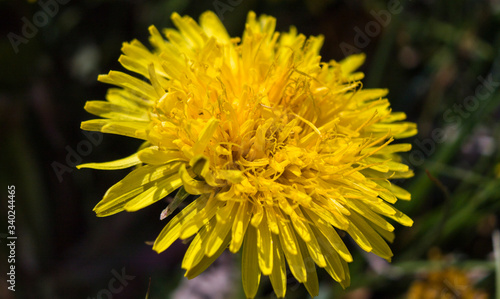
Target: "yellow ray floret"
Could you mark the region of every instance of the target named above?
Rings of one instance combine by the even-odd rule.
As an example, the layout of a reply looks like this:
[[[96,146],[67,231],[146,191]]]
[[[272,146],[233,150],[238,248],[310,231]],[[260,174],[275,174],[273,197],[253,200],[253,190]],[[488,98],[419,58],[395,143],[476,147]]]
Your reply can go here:
[[[391,183],[391,179],[412,177],[413,172],[400,161],[399,153],[409,151],[411,144],[392,144],[393,140],[417,134],[415,123],[405,122],[405,113],[392,112],[384,89],[362,89],[363,74],[355,71],[364,61],[364,54],[350,56],[342,61],[321,62],[319,53],[324,37],[306,37],[293,28],[283,33],[275,32],[276,19],[265,15],[258,17],[250,11],[242,38],[231,38],[215,13],[205,12],[198,22],[174,13],[171,18],[177,29],[158,30],[150,26],[152,51],[136,40],[123,45],[120,63],[136,76],[114,71],[98,77],[100,81],[117,86],[110,89],[105,101],[89,101],[84,109],[103,118],[82,122],[82,129],[132,137],[145,141],[140,149],[129,157],[110,162],[83,164],[79,168],[112,169],[135,167],[129,175],[110,188],[94,209],[98,216],[108,216],[123,211],[136,211],[156,202],[175,191],[176,195],[161,215],[161,219],[174,214],[154,243],[153,249],[162,253],[177,239],[192,239],[182,264],[189,279],[203,272],[227,247],[233,254],[242,250],[242,283],[247,297],[252,298],[257,294],[261,275],[269,276],[277,297],[285,297],[287,268],[298,281],[303,283],[311,296],[316,296],[319,290],[316,266],[325,269],[334,280],[347,287],[350,281],[348,264],[353,259],[338,232],[346,232],[363,249],[390,261],[392,253],[387,243],[392,241],[394,227],[387,218],[411,227],[412,220],[392,206],[398,199],[409,200],[411,196],[407,191]]]

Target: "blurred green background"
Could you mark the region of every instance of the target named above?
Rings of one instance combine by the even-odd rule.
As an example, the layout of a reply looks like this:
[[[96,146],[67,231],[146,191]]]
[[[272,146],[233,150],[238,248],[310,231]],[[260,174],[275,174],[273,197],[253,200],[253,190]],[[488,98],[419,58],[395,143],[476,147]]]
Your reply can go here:
[[[231,36],[241,36],[248,10],[276,16],[278,31],[286,31],[292,25],[306,35],[325,35],[322,60],[341,60],[347,53],[366,52],[364,87],[388,87],[393,110],[406,112],[410,120],[418,123],[419,135],[407,140],[415,149],[403,158],[415,171],[415,177],[398,183],[412,192],[411,202],[400,202],[395,205],[415,220],[413,228],[397,227],[393,263],[389,265],[370,254],[365,254],[350,240],[345,240],[355,258],[350,265],[352,285],[345,291],[320,269],[320,298],[405,298],[413,281],[424,278],[428,271],[453,266],[466,272],[472,285],[495,297],[495,263],[491,235],[497,226],[500,207],[500,93],[500,1],[459,0],[385,1],[216,0],[212,1],[66,0],[37,2],[5,0],[0,2],[1,35],[0,46],[0,116],[1,130],[0,179],[2,192],[0,244],[0,298],[146,298],[218,298],[242,298],[239,256],[224,254],[207,273],[189,282],[183,278],[180,262],[187,247],[180,241],[158,256],[146,242],[153,241],[165,224],[158,217],[167,204],[159,203],[135,213],[123,213],[107,218],[97,218],[91,210],[109,187],[130,171],[75,170],[76,163],[105,161],[126,156],[137,150],[139,143],[129,138],[110,135],[90,135],[94,142],[79,129],[81,121],[94,118],[82,109],[87,100],[103,100],[108,86],[97,82],[97,75],[113,70],[123,70],[117,61],[122,43],[136,38],[147,45],[148,26],[171,27],[170,14],[175,11],[197,18],[203,11],[213,10],[220,15]],[[16,232],[18,237],[16,259],[16,293],[6,291],[7,249],[5,239],[7,216],[7,185],[16,185]],[[287,298],[307,298],[306,289],[289,279]],[[259,298],[275,298],[268,279],[262,278]]]

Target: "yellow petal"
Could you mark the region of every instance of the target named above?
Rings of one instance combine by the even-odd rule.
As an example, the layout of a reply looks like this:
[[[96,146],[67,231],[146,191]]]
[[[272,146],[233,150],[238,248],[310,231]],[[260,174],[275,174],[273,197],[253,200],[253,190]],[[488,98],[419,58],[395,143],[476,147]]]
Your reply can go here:
[[[279,234],[279,227],[277,221],[276,216],[273,209],[266,208],[265,210],[269,227],[270,231],[274,234]]]
[[[181,161],[188,162],[184,155],[179,151],[171,151],[159,150],[157,146],[153,146],[144,149],[138,152],[138,157],[142,162],[147,164],[158,165]]]
[[[310,228],[317,228],[320,233],[325,237],[327,241],[339,254],[345,261],[350,262],[353,260],[351,255],[344,243],[334,228],[319,217],[314,213],[308,210],[305,210],[306,214],[308,215],[315,225]],[[322,237],[316,234],[316,237]]]
[[[386,181],[378,181],[377,183],[388,190],[398,198],[404,200],[411,200],[411,194],[407,191],[400,187],[394,184],[392,184]]]
[[[124,207],[125,210],[130,212],[139,210],[163,198],[182,186],[182,181],[177,173],[167,178],[164,178],[156,182],[147,190],[143,192],[139,195],[129,201]]]
[[[197,141],[193,146],[192,150],[193,152],[193,156],[199,155],[202,154],[209,142],[218,126],[219,122],[220,121],[214,118],[211,118],[200,133]]]
[[[249,226],[247,230],[247,234],[244,243],[243,247],[242,260],[242,280],[243,288],[247,298],[253,298],[256,296],[260,282],[261,272],[259,269],[258,252],[257,247],[257,235],[256,230],[253,226]]]
[[[210,162],[208,158],[206,156],[202,155],[197,155],[192,158],[189,163],[193,172],[197,175],[204,179],[207,184],[213,187],[220,187],[223,185],[218,184],[216,181],[214,176],[210,170]]]
[[[388,145],[377,151],[377,154],[383,155],[388,154],[390,154],[398,152],[406,152],[410,151],[412,147],[411,144],[405,143],[401,144],[398,144]],[[370,147],[363,149],[360,154],[364,154],[369,153],[377,149],[376,147]]]
[[[370,100],[379,99],[387,95],[389,90],[385,89],[365,89],[363,90],[357,90],[351,95],[353,95],[355,100],[363,102],[366,101]],[[347,94],[348,97],[351,94]]]
[[[293,230],[288,223],[289,222],[280,221],[280,228],[281,234],[279,234],[280,243],[284,249],[285,256],[291,271],[295,278],[300,282],[305,282],[307,279],[307,275],[304,263],[304,260],[298,244],[297,242],[302,242],[302,240],[297,240],[295,234]]]
[[[236,195],[235,190],[235,185],[231,185],[231,187],[227,190],[228,189],[224,189],[220,191],[216,194],[215,198],[220,201],[228,201],[234,199],[235,195]]]
[[[88,112],[101,117],[106,118],[117,120],[130,121],[149,121],[148,111],[145,109],[137,107],[132,108],[129,106],[123,106],[104,101],[86,101],[84,109]]]
[[[385,158],[368,157],[363,160],[368,164],[375,164],[375,163],[379,164],[392,171],[398,171],[405,172],[409,170],[409,168],[407,165],[393,161],[389,161]]]
[[[303,256],[305,263],[307,275],[307,281],[303,282],[308,292],[313,298],[319,294],[319,284],[315,265],[310,256],[305,244],[304,243],[299,241],[300,248],[303,255]]]
[[[373,225],[374,230],[379,234],[386,240],[390,243],[391,243],[394,241],[395,237],[395,235],[393,231],[388,231],[382,228],[377,225]],[[367,221],[371,222],[368,220],[367,220]]]
[[[263,275],[269,275],[272,273],[273,263],[273,252],[272,248],[273,244],[271,235],[267,223],[265,216],[257,229],[257,240],[258,258],[259,266]]]
[[[348,269],[347,269],[342,265],[347,263],[342,259],[340,257],[337,251],[332,247],[331,243],[327,240],[325,236],[320,233],[316,228],[312,228],[316,234],[318,243],[321,249],[321,254],[325,258],[326,264],[325,269],[332,278],[338,282],[344,281],[348,273]]]
[[[147,135],[146,133],[149,128],[149,122],[141,121],[117,121],[109,119],[95,119],[91,120],[85,121],[81,123],[81,129],[89,131],[99,131],[103,133],[107,133],[121,135],[135,138],[145,140],[147,140]]]
[[[342,72],[347,75],[350,74],[357,69],[364,63],[366,56],[365,54],[361,53],[359,54],[354,54],[347,57],[341,61],[339,63],[341,67]]]
[[[203,29],[209,37],[213,36],[216,37],[219,42],[226,43],[230,42],[230,37],[226,30],[226,29],[216,14],[211,11],[208,11],[203,13],[200,17],[200,24]]]
[[[87,163],[75,166],[79,169],[84,168],[89,168],[107,170],[111,170],[122,169],[137,165],[141,163],[136,152],[128,157],[113,161],[108,162],[96,163]]]
[[[202,35],[202,30],[199,26],[191,17],[187,16],[182,17],[178,14],[174,12],[171,17],[172,21],[179,30],[183,36],[189,43],[192,46],[197,48],[202,46],[204,39]]]
[[[104,83],[112,84],[129,90],[135,93],[140,95],[148,100],[153,101],[157,99],[157,95],[153,87],[149,84],[137,78],[131,76],[125,73],[117,71],[111,71],[106,75],[99,75],[98,80]]]
[[[320,267],[324,267],[326,266],[326,262],[322,254],[321,255],[321,250],[317,240],[316,236],[311,229],[307,223],[303,224],[306,225],[311,237],[309,242],[305,242],[309,254],[316,264]],[[306,219],[304,215],[300,209],[298,209],[297,212],[298,215],[303,218]]]
[[[214,217],[217,211],[222,204],[214,199],[209,199],[207,205],[199,212],[197,217],[189,219],[189,220],[183,223],[181,232],[180,237],[181,239],[185,239],[190,237],[199,231],[199,229],[205,225],[209,221]]]
[[[304,221],[304,219],[300,217],[299,216],[295,211],[292,212],[290,216],[292,225],[297,233],[301,238],[304,242],[310,242],[311,238],[311,235],[307,225]]]
[[[361,200],[352,199],[352,200],[347,201],[347,203],[350,208],[358,213],[368,219],[375,224],[388,231],[394,231],[394,227],[382,217],[372,211],[372,207],[364,204]]]
[[[131,71],[139,74],[147,78],[149,75],[148,69],[148,65],[153,62],[159,68],[160,64],[158,56],[152,54],[143,44],[136,40],[131,41],[133,42],[127,43],[128,42],[123,43],[122,49],[123,55],[120,56],[118,60],[123,67]]]
[[[180,166],[179,164],[169,164],[171,165],[151,166],[143,166],[136,169],[119,182],[112,186],[106,193],[101,201],[95,206],[94,210],[99,217],[108,216],[123,211],[126,204],[132,199],[151,188],[158,188],[158,180],[169,178],[176,175]],[[168,189],[168,183],[167,186],[162,186]],[[158,201],[161,198],[157,198]]]
[[[325,221],[323,222],[325,222],[338,228],[343,230],[347,229],[349,223],[345,216],[340,213],[337,214],[339,215],[335,215],[330,211],[322,206],[321,206],[314,202],[312,202],[311,205],[311,209],[307,210],[309,215],[309,212],[315,214],[314,220],[315,219],[319,217]]]
[[[297,247],[295,235],[293,231],[288,223],[290,222],[281,215],[278,216],[282,219],[279,219],[278,221],[280,233],[279,235],[281,244],[282,244],[284,251],[289,253],[291,255],[297,255],[298,253],[298,249]]]
[[[155,70],[155,67],[153,63],[150,63],[148,66],[148,72],[150,81],[158,97],[162,97],[166,92],[161,85],[159,81],[159,79]]]
[[[413,220],[406,215],[400,211],[396,209],[393,209],[397,212],[393,215],[386,216],[392,219],[405,226],[410,227],[413,225]]]
[[[251,222],[252,226],[257,227],[259,226],[262,220],[264,215],[264,211],[262,205],[259,203],[255,203],[254,206],[254,210],[253,215],[251,219]]]
[[[148,29],[150,36],[149,40],[152,45],[159,49],[164,50],[167,44],[167,43],[158,30],[154,25],[151,25]]]
[[[217,221],[215,226],[209,237],[205,239],[206,245],[205,256],[210,257],[216,253],[228,235],[230,236],[229,231],[231,229],[234,216],[236,212],[234,201],[229,201],[231,202],[227,202],[226,206],[222,208],[216,213],[218,217],[216,217]],[[223,219],[218,215],[221,214],[226,218]]]
[[[387,244],[373,228],[360,216],[357,213],[353,212],[350,217],[352,221],[351,225],[347,231],[353,238],[365,251],[372,252],[381,257],[389,261],[393,255],[391,250]],[[365,250],[370,248],[371,246],[371,250]]]
[[[201,259],[197,265],[187,271],[186,270],[185,276],[189,279],[191,279],[197,276],[207,269],[222,253],[227,247],[229,243],[230,239],[230,235],[228,234],[222,244],[219,248],[215,254],[210,257],[205,256]]]
[[[191,243],[186,252],[183,259],[181,267],[184,269],[189,270],[198,264],[203,258],[205,254],[204,246],[205,242],[204,242],[208,236],[208,232],[211,231],[213,226],[215,222],[215,218],[212,218],[206,225],[202,227]]]
[[[218,170],[218,172],[217,173],[220,178],[229,182],[235,184],[241,183],[243,181],[244,177],[241,171],[237,170]]]
[[[270,280],[277,297],[280,298],[284,298],[286,293],[287,278],[286,269],[285,259],[284,254],[277,236],[272,236],[273,242],[273,270],[270,276]]]
[[[182,180],[182,184],[186,191],[191,194],[196,195],[197,195],[210,192],[213,190],[210,186],[203,181],[198,180],[194,179],[186,168],[185,164],[182,164],[182,165],[179,170],[180,179]]]
[[[243,200],[239,205],[239,207],[233,223],[232,230],[232,236],[230,246],[229,248],[231,252],[236,253],[240,248],[243,242],[244,238],[250,219],[252,209],[247,201]]]
[[[117,105],[121,106],[128,107],[135,110],[135,109],[140,108],[147,111],[153,102],[140,97],[139,95],[132,93],[128,90],[120,88],[109,88],[106,95],[106,100],[111,103]]]

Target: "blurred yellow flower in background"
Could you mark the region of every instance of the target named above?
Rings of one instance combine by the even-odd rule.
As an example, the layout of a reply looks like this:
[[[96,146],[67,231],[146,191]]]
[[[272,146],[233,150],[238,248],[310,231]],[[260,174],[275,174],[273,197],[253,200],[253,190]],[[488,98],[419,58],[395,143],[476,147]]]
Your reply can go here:
[[[98,216],[107,216],[123,211],[138,211],[177,190],[174,199],[161,215],[162,219],[171,214],[182,201],[190,197],[195,198],[171,219],[155,241],[153,249],[161,253],[177,239],[193,238],[182,263],[189,279],[203,272],[227,247],[234,254],[242,249],[242,282],[247,298],[256,296],[262,274],[269,276],[277,297],[284,297],[286,292],[287,266],[297,281],[304,284],[311,296],[318,295],[318,281],[315,264],[324,269],[345,288],[350,282],[348,263],[353,259],[337,230],[348,233],[362,249],[390,261],[392,253],[387,243],[392,241],[394,228],[386,218],[411,227],[412,220],[392,206],[398,199],[409,200],[410,194],[388,180],[412,177],[413,173],[401,160],[397,153],[411,150],[411,144],[391,144],[394,139],[416,135],[416,124],[405,121],[405,113],[391,111],[385,89],[362,89],[363,74],[355,70],[364,62],[364,54],[354,55],[342,61],[321,62],[319,53],[323,40],[321,36],[307,38],[292,27],[289,32],[276,33],[274,17],[249,13],[242,38],[231,38],[217,16],[210,11],[201,15],[199,25],[191,18],[173,14],[172,19],[177,29],[163,29],[163,36],[154,26],[150,27],[152,52],[137,40],[123,44],[120,64],[148,81],[117,71],[99,77],[100,81],[118,86],[109,90],[105,101],[88,101],[85,107],[87,111],[103,118],[82,122],[82,129],[132,137],[145,141],[137,153],[118,161],[85,164],[78,166],[99,169],[119,169],[135,166],[134,170],[122,180],[110,188],[94,209]]]
[[[416,281],[412,284],[408,293],[408,299],[452,299],[456,298],[471,299],[485,299],[489,298],[488,294],[480,290],[476,290],[468,278],[465,272],[455,268],[447,268],[443,270],[430,272],[425,279]]]

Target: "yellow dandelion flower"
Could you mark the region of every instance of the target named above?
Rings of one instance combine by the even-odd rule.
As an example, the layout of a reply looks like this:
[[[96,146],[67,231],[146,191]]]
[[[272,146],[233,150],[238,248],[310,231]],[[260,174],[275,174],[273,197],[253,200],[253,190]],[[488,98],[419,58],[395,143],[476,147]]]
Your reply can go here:
[[[415,281],[411,286],[408,293],[408,299],[440,299],[447,298],[451,299],[455,298],[474,299],[485,299],[489,298],[488,294],[480,290],[476,290],[468,278],[466,272],[455,268],[447,268],[440,271],[434,271],[429,273],[425,279]]]
[[[90,163],[79,166],[100,169],[117,169],[135,166],[134,170],[122,180],[110,188],[94,209],[98,216],[107,216],[123,211],[136,211],[156,202],[177,190],[176,196],[160,217],[165,219],[186,197],[196,198],[172,218],[155,241],[153,249],[159,252],[166,250],[175,240],[193,238],[182,262],[188,279],[202,273],[227,247],[234,254],[242,249],[242,280],[245,293],[250,299],[256,295],[262,274],[268,276],[278,297],[285,297],[287,266],[296,279],[314,296],[318,294],[317,266],[324,269],[345,288],[350,282],[348,264],[353,259],[337,231],[345,231],[364,249],[390,261],[392,253],[386,241],[392,241],[394,227],[386,218],[411,227],[412,220],[391,205],[399,199],[410,200],[410,194],[388,180],[412,177],[412,171],[402,162],[397,153],[410,150],[410,144],[389,144],[395,139],[415,135],[415,123],[403,122],[406,114],[391,111],[385,89],[362,89],[363,74],[355,71],[364,62],[364,55],[353,55],[342,61],[321,62],[319,53],[323,40],[322,36],[305,37],[292,27],[289,32],[276,33],[274,17],[249,13],[242,38],[231,38],[213,11],[201,14],[199,23],[175,13],[171,17],[177,29],[164,29],[162,34],[153,26],[149,27],[152,52],[137,40],[124,44],[119,62],[128,70],[138,74],[140,78],[116,71],[99,76],[99,81],[117,86],[109,90],[105,101],[88,101],[85,107],[86,111],[104,118],[82,122],[82,129],[132,137],[145,141],[138,151],[125,159],[104,163]]]

